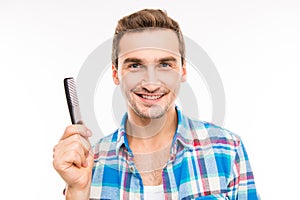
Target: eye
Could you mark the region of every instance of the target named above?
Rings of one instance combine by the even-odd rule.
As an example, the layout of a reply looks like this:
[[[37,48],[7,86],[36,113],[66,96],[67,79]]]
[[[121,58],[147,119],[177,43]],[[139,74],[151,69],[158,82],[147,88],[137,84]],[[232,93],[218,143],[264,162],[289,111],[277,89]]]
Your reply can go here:
[[[140,64],[136,63],[129,65],[129,68],[135,69],[140,68]]]
[[[140,71],[145,67],[141,64],[139,63],[131,63],[133,64],[129,64],[127,67],[128,70],[133,72]]]
[[[161,62],[160,67],[165,69],[167,68],[170,68],[172,66],[170,64],[166,63],[162,63]]]

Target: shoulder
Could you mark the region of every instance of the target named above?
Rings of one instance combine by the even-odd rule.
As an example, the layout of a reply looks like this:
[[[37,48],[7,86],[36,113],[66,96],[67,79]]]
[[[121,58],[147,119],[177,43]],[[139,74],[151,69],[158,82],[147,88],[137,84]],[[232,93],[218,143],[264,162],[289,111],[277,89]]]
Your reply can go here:
[[[198,120],[186,117],[184,117],[185,123],[184,121],[186,128],[190,131],[188,131],[193,141],[193,146],[199,146],[199,145],[224,147],[225,148],[235,149],[240,145],[241,141],[241,140],[240,136],[222,127],[209,122]]]

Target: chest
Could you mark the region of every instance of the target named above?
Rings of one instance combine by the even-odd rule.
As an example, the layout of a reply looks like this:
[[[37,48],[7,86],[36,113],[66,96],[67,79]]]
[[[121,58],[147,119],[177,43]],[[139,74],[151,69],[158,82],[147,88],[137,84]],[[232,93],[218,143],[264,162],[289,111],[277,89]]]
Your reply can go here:
[[[174,157],[169,155],[169,160],[165,162],[165,166],[161,169],[148,173],[140,173],[132,160],[132,162],[128,162],[126,159],[118,160],[117,170],[110,168],[104,165],[99,167],[93,175],[94,182],[102,182],[99,186],[94,188],[97,192],[96,196],[103,198],[111,198],[112,195],[115,195],[116,199],[142,199],[144,191],[144,186],[149,185],[163,185],[165,197],[168,199],[189,199],[203,196],[220,195],[227,191],[228,182],[230,170],[226,165],[220,165],[217,163],[228,163],[232,161],[223,158],[208,154],[204,155],[200,155],[199,152],[191,151],[182,151]],[[101,167],[105,167],[102,171]]]

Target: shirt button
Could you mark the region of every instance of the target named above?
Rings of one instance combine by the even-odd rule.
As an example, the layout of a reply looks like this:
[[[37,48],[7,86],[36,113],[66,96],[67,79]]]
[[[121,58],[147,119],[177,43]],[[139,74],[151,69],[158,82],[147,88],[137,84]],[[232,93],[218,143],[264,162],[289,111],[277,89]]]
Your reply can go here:
[[[130,172],[133,172],[134,171],[134,167],[132,166],[129,167]]]

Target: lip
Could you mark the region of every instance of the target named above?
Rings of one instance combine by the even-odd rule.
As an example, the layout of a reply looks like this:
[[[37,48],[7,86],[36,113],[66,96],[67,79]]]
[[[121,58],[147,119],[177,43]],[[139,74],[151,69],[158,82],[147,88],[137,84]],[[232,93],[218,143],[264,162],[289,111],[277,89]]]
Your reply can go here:
[[[154,104],[160,101],[165,95],[166,94],[151,94],[139,93],[135,93],[136,96],[143,102],[149,104]],[[145,98],[143,97],[147,96],[150,98]],[[160,96],[159,97],[159,98],[156,97]]]

